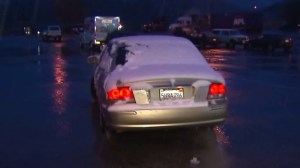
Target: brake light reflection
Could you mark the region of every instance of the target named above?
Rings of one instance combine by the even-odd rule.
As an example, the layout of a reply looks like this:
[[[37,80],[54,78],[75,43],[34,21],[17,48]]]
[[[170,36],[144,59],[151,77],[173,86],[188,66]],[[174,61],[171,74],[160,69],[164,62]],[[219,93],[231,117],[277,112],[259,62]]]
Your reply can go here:
[[[54,80],[55,80],[53,97],[54,101],[54,111],[59,114],[63,114],[65,111],[66,101],[66,97],[68,85],[65,82],[65,81],[67,74],[65,70],[66,63],[65,61],[60,54],[56,54],[56,55],[54,58]]]

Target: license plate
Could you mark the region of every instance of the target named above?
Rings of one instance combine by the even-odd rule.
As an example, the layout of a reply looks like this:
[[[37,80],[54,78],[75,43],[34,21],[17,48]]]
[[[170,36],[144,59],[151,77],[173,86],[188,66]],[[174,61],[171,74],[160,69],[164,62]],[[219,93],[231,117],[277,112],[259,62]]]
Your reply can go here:
[[[184,96],[184,89],[182,88],[176,88],[172,89],[168,88],[166,89],[159,89],[160,98],[161,100],[172,99],[182,99]]]

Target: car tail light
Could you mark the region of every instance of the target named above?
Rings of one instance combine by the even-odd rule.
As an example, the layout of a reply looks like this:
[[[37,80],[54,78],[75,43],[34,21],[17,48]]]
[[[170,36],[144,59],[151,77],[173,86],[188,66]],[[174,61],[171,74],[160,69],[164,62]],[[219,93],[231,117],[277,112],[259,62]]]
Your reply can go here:
[[[221,98],[225,97],[226,92],[226,88],[224,84],[218,83],[212,83],[209,87],[208,98],[211,99]]]
[[[109,91],[108,92],[108,99],[111,100],[125,100],[132,99],[134,98],[132,90],[128,87],[120,87],[118,88],[113,89]]]

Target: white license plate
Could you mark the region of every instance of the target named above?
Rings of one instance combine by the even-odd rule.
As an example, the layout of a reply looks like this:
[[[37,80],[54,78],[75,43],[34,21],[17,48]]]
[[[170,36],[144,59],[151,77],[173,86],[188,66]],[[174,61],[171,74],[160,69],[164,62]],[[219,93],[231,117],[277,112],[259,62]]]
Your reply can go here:
[[[184,96],[184,89],[182,88],[175,88],[173,89],[167,88],[165,89],[159,89],[160,98],[161,100],[172,99],[182,99]]]

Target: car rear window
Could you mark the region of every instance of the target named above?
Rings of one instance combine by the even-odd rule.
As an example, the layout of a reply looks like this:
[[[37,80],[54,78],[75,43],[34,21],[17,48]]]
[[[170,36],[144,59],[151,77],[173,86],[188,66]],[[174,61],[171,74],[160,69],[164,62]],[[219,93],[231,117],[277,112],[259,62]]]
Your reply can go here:
[[[116,65],[123,65],[127,62],[126,59],[126,55],[128,52],[128,50],[126,50],[126,46],[122,46],[118,48],[117,53],[116,61]]]

